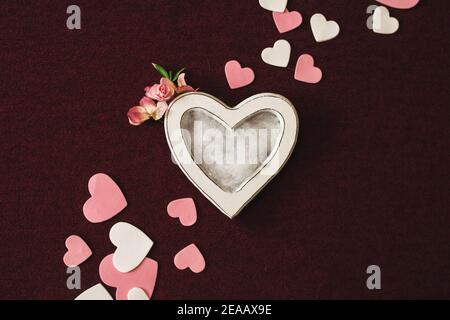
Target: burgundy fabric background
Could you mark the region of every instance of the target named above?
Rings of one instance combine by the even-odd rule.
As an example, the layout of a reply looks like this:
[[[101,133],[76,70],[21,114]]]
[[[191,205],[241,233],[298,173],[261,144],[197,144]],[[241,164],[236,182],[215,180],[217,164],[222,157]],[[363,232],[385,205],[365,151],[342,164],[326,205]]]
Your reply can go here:
[[[82,9],[82,31],[66,30],[66,7],[74,1],[30,1],[3,0],[0,4],[0,66],[2,82],[0,88],[2,176],[1,193],[0,298],[49,299],[73,299],[79,292],[67,290],[65,268],[62,261],[65,237],[79,233],[93,249],[94,255],[81,267],[83,290],[99,282],[98,265],[102,258],[115,250],[108,238],[109,228],[118,221],[128,221],[142,229],[156,242],[149,255],[160,263],[154,299],[327,298],[450,298],[449,135],[448,51],[449,47],[448,0],[423,1],[412,10],[390,10],[400,20],[400,31],[392,36],[377,35],[366,29],[366,7],[376,1],[289,0],[289,8],[301,11],[305,21],[299,29],[280,36],[273,23],[271,13],[259,7],[256,1],[143,1],[75,1]],[[187,82],[234,105],[253,94],[272,91],[286,96],[294,103],[301,117],[299,141],[293,155],[284,169],[234,221],[230,221],[199,193],[171,161],[161,122],[135,127],[128,125],[125,112],[139,101],[144,87],[160,79],[151,66],[151,61],[174,68],[188,67]],[[88,198],[87,181],[96,172],[106,172],[119,182],[130,204],[118,217],[101,224],[90,224],[82,215],[83,202]],[[207,269],[201,274],[177,271],[172,262],[175,252],[193,241],[202,249],[207,261]],[[167,202],[180,197],[194,197],[200,216],[196,225],[187,229],[166,215]],[[226,61],[235,58],[254,69],[257,78],[253,85],[237,90],[228,89],[223,70]],[[318,44],[313,40],[308,19],[318,11],[339,22],[342,31],[338,39]],[[303,84],[292,79],[296,60],[301,53],[311,53],[325,74],[319,85]],[[294,48],[288,69],[271,67],[261,62],[260,51],[284,37]],[[382,267],[382,291],[366,290],[366,267],[374,263]]]

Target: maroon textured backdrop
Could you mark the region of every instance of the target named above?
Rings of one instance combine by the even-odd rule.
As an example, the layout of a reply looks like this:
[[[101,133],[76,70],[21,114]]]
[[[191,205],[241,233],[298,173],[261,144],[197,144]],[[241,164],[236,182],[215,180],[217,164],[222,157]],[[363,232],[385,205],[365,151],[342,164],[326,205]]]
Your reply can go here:
[[[66,7],[74,1],[22,1],[5,0],[0,3],[1,130],[2,176],[1,199],[0,298],[73,299],[79,292],[67,290],[65,268],[62,261],[66,236],[79,233],[90,245],[95,253],[82,267],[82,289],[99,282],[98,265],[102,258],[115,250],[108,238],[109,228],[119,220],[134,223],[156,242],[149,255],[160,263],[154,299],[271,298],[450,298],[450,225],[448,185],[449,171],[449,117],[448,60],[449,44],[448,1],[422,1],[414,10],[390,10],[400,20],[400,32],[390,36],[377,35],[366,29],[366,7],[376,1],[289,0],[289,9],[300,10],[305,19],[301,28],[280,36],[273,23],[271,13],[260,8],[257,1],[85,1],[75,1],[82,8],[82,31],[66,30]],[[139,101],[144,87],[159,80],[150,62],[188,69],[187,81],[233,106],[250,95],[272,91],[286,96],[294,103],[301,117],[299,142],[287,166],[235,220],[230,221],[196,190],[171,161],[161,122],[135,127],[128,125],[125,112]],[[83,202],[88,198],[87,181],[96,172],[106,172],[119,182],[130,204],[123,213],[103,224],[90,224],[82,215]],[[177,271],[172,261],[175,252],[194,241],[204,253],[208,268],[201,274]],[[166,215],[166,203],[178,197],[194,197],[200,216],[196,225],[187,229]],[[233,91],[228,88],[223,71],[225,61],[235,58],[254,69],[257,77],[253,85]],[[319,85],[308,85],[293,80],[295,61],[301,53],[311,53],[325,74]],[[308,19],[318,11],[339,22],[342,32],[335,40],[318,44],[313,40]],[[282,37],[294,47],[288,69],[271,67],[261,62],[260,51]],[[382,269],[382,291],[366,290],[366,266],[377,263]]]

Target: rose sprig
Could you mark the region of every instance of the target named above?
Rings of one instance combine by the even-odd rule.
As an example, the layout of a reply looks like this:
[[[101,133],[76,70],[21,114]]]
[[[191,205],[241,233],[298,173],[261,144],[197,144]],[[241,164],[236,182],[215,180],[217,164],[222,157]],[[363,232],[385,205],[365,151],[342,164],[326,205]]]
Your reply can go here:
[[[138,126],[150,119],[158,120],[163,117],[168,108],[168,103],[179,94],[192,91],[196,91],[191,86],[187,85],[185,78],[184,67],[176,72],[168,71],[159,64],[153,63],[153,67],[162,75],[159,84],[155,84],[144,88],[145,93],[144,97],[140,100],[139,105],[130,108],[127,114],[130,125]]]

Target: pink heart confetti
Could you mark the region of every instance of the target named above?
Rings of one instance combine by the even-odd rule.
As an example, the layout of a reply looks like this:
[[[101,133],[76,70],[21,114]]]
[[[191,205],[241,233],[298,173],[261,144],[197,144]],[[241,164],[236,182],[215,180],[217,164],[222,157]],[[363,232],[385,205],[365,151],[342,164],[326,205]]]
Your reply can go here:
[[[322,76],[322,72],[319,68],[314,66],[314,60],[312,56],[308,54],[302,54],[298,59],[296,67],[295,72],[294,78],[299,81],[313,84],[317,83],[321,80]]]
[[[273,12],[273,17],[275,24],[277,28],[280,33],[284,33],[292,30],[298,27],[302,24],[303,19],[301,14],[297,11],[293,11],[289,12],[286,8],[285,11],[281,13],[277,12]]]
[[[83,212],[87,220],[93,223],[99,223],[110,219],[122,211],[127,206],[127,202],[121,190],[118,186],[107,174],[99,173],[91,177],[88,184],[88,188],[91,196],[85,203],[83,207]]]
[[[116,288],[116,300],[128,300],[128,292],[134,288],[140,288],[145,291],[147,296],[151,298],[155,286],[158,269],[158,263],[150,258],[145,258],[139,266],[127,273],[121,273],[113,266],[113,254],[110,254],[101,261],[99,268],[100,279],[109,286]]]
[[[418,4],[420,0],[375,0],[378,1],[378,2],[391,7],[399,9],[409,9],[417,5]]]
[[[192,198],[181,198],[183,199],[178,199],[170,202],[167,207],[167,211],[169,216],[173,218],[178,218],[183,226],[191,226],[195,224],[197,220],[197,213],[196,209],[195,204]]]
[[[251,68],[247,67],[246,68],[242,68],[240,63],[235,60],[231,60],[226,63],[225,68],[225,74],[229,85],[231,89],[235,89],[243,87],[248,85],[253,82],[255,77],[254,72]]]
[[[174,263],[176,267],[180,270],[185,270],[183,269],[189,268],[192,272],[197,273],[202,272],[205,268],[205,260],[203,256],[195,244],[191,244],[177,253],[174,258]]]
[[[65,245],[68,251],[65,254],[63,258],[64,264],[69,267],[73,267],[79,265],[88,259],[92,254],[92,252],[90,248],[82,238],[76,235],[71,235],[65,240]]]

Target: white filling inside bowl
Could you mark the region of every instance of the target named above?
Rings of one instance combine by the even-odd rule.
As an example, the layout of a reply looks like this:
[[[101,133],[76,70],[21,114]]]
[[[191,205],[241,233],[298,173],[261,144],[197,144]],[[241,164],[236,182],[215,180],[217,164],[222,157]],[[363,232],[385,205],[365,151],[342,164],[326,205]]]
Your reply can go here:
[[[259,172],[272,157],[278,147],[283,129],[283,121],[279,114],[270,110],[261,110],[251,115],[232,128],[216,116],[202,108],[192,108],[184,113],[181,120],[182,137],[192,158],[206,175],[217,185],[226,192],[232,193],[240,190],[255,174]]]

